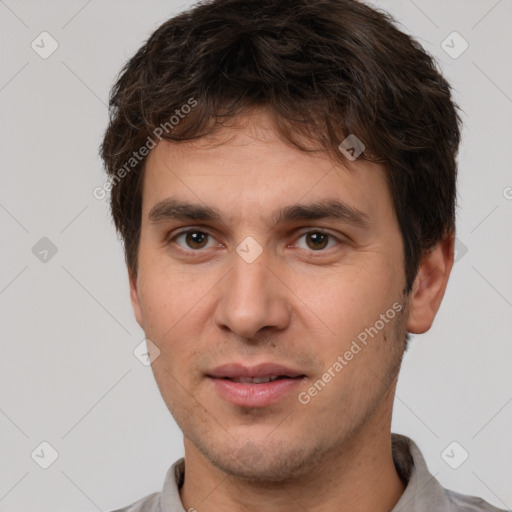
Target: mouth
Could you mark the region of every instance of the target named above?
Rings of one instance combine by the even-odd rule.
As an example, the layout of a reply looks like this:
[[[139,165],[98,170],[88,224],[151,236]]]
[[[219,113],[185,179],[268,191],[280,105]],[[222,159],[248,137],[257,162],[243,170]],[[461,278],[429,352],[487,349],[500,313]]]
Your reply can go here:
[[[223,399],[235,405],[242,407],[265,407],[275,403],[287,396],[306,379],[306,375],[300,371],[280,365],[265,363],[251,367],[238,364],[223,365],[212,370],[207,376],[213,383],[216,392]]]
[[[207,376],[215,378],[221,378],[233,380],[238,380],[249,379],[253,381],[259,379],[268,379],[275,380],[281,378],[293,378],[306,376],[303,372],[287,366],[269,362],[251,366],[244,365],[239,363],[230,363],[219,366],[210,371]]]
[[[221,377],[227,380],[238,383],[249,384],[260,384],[264,383],[273,382],[280,379],[291,379],[303,377],[303,375],[296,377],[291,377],[284,375],[274,375],[270,376],[249,378],[251,377],[237,377],[233,378],[227,377]]]

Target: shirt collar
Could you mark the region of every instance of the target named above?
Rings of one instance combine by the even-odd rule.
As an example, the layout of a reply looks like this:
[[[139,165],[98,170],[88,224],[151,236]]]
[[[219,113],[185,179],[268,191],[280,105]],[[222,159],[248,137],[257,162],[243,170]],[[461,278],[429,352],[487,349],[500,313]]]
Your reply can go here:
[[[398,473],[406,485],[406,489],[391,512],[425,512],[433,510],[451,511],[452,507],[444,489],[436,479],[429,471],[425,461],[417,445],[408,437],[398,434],[392,434],[392,451],[394,463]]]
[[[400,477],[406,486],[405,491],[391,512],[426,512],[434,509],[450,511],[452,507],[444,489],[429,471],[425,461],[417,445],[408,437],[398,434],[392,434],[392,453],[395,466]],[[162,511],[185,512],[179,496],[179,489],[183,484],[185,467],[184,458],[180,458],[167,471],[162,492],[160,498]]]

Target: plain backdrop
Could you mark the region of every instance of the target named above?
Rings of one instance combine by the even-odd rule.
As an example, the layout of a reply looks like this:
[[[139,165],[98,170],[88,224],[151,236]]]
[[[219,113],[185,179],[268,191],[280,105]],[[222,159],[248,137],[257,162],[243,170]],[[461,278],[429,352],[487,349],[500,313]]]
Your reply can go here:
[[[107,94],[122,65],[163,21],[192,3],[183,1],[85,0],[70,1],[0,0],[0,40],[1,176],[0,199],[1,253],[0,280],[1,347],[0,370],[0,511],[7,512],[113,511],[161,488],[167,468],[183,453],[182,436],[161,398],[151,372],[132,353],[145,337],[132,315],[122,250],[109,216],[106,202],[93,198],[92,190],[105,181],[98,150],[107,121]],[[500,508],[512,508],[512,273],[511,269],[512,157],[512,2],[508,0],[385,0],[374,4],[396,16],[403,30],[415,36],[437,60],[454,89],[465,123],[459,159],[458,256],[441,310],[430,333],[415,337],[405,357],[398,388],[392,430],[412,437],[422,449],[431,472],[446,486],[463,493],[478,495]],[[469,458],[455,470],[441,454],[452,442],[456,458],[467,451]],[[51,459],[54,450],[58,457],[46,470],[40,466]]]

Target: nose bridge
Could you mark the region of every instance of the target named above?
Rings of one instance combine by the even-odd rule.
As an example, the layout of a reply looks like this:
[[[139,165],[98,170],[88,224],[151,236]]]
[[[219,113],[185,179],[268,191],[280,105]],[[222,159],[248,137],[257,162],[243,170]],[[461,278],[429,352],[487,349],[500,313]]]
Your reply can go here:
[[[228,328],[239,335],[251,339],[262,327],[284,328],[288,321],[288,313],[289,309],[285,293],[286,289],[273,274],[271,256],[265,251],[260,249],[260,254],[254,259],[256,247],[249,241],[241,243],[233,255],[232,268],[224,282],[215,316],[216,322],[220,327]]]

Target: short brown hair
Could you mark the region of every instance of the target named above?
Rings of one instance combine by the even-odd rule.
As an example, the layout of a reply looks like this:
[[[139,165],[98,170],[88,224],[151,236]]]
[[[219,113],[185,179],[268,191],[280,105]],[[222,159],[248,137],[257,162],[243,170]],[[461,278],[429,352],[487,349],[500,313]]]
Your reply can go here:
[[[350,134],[355,134],[367,147],[361,157],[384,165],[404,244],[406,291],[411,289],[422,255],[455,228],[456,180],[456,156],[460,139],[460,120],[447,82],[441,75],[433,58],[413,39],[398,29],[390,16],[355,0],[210,0],[198,4],[161,25],[122,69],[110,95],[110,120],[100,151],[112,183],[111,210],[115,226],[123,241],[127,265],[131,275],[136,276],[141,220],[142,189],[145,159],[139,157],[131,170],[125,166],[137,150],[156,137],[178,142],[200,138],[217,130],[230,120],[255,107],[265,107],[272,111],[279,133],[297,149],[326,151],[337,160],[347,160],[337,146]],[[170,122],[192,98],[196,105],[176,123]],[[316,148],[304,147],[303,140],[309,140]]]

